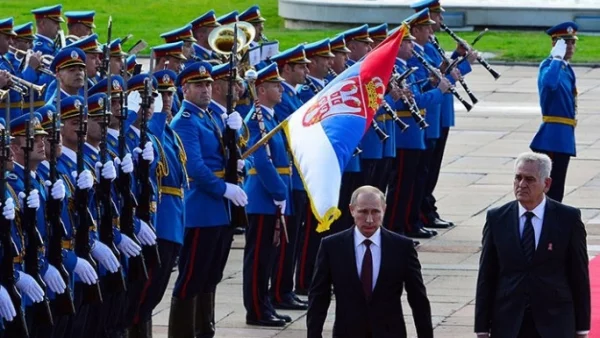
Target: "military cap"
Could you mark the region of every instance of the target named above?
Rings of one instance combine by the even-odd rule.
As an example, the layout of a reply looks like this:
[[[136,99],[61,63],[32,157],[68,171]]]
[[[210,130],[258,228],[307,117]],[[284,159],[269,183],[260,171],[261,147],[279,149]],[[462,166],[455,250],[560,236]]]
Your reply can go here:
[[[164,39],[166,43],[171,43],[181,41],[197,42],[197,40],[193,37],[191,24],[186,25],[186,26],[164,33],[159,36]]]
[[[76,95],[65,97],[61,99],[61,120],[66,120],[80,116],[80,108],[84,102],[84,98],[80,96]],[[83,114],[87,114],[84,108]]]
[[[406,40],[411,41],[415,41],[416,39],[413,35],[412,36],[408,30],[404,35],[403,37],[403,41]],[[390,36],[396,33],[402,26],[398,26],[398,27],[388,32],[388,36]]]
[[[283,67],[286,63],[295,64],[307,64],[312,62],[306,58],[305,45],[298,45],[298,46],[288,49],[275,55],[270,58],[271,61],[277,63],[278,67]]]
[[[93,35],[86,36],[68,45],[68,47],[74,47],[78,48],[82,50],[86,53],[95,54],[100,54],[104,52],[100,47],[98,40],[98,34],[91,34]]]
[[[133,74],[135,67],[137,64],[136,59],[137,59],[136,55],[131,55],[127,57],[126,61],[126,65],[127,73]]]
[[[153,96],[157,96],[159,94],[156,90],[158,86],[156,78],[155,78],[147,73],[141,73],[130,78],[127,82],[128,91],[130,92],[134,91],[138,91],[142,92],[145,87],[145,80],[150,78],[152,83],[152,92]]]
[[[344,36],[343,34],[340,34],[330,40],[330,45],[332,52],[350,53],[351,51],[347,48]]]
[[[344,36],[346,42],[349,42],[353,40],[366,43],[372,43],[373,41],[369,36],[368,29],[368,25],[364,24],[364,25],[350,29],[342,33]]]
[[[25,136],[28,125],[29,120],[31,119],[31,115],[28,113],[20,116],[16,118],[11,120],[10,125],[10,130],[11,136]],[[33,119],[31,122],[33,125],[33,135],[48,135],[48,133],[43,129],[41,124],[42,116],[37,113],[33,113]]]
[[[369,36],[371,39],[381,41],[386,39],[387,37],[387,33],[388,27],[387,23],[383,23],[383,24],[373,27],[369,28],[368,30]]]
[[[428,8],[429,9],[431,13],[438,13],[446,11],[441,7],[439,0],[422,0],[411,4],[410,7],[411,8],[418,12],[426,8]]]
[[[319,56],[329,58],[336,56],[331,52],[330,43],[330,39],[324,39],[319,41],[308,44],[304,46],[305,53],[307,58],[310,58],[315,56]]]
[[[182,86],[188,83],[207,82],[213,82],[211,75],[212,70],[212,66],[208,62],[203,61],[199,62],[196,62],[190,65],[186,66],[184,70],[177,76],[176,82],[176,86]]]
[[[56,114],[56,118],[57,128],[60,128],[60,116],[58,116],[57,109],[53,104],[48,103],[43,106],[37,109],[34,113],[41,115],[41,125],[44,130],[49,131],[52,127],[53,119]]]
[[[221,25],[225,25],[234,23],[238,21],[238,11],[233,11],[231,12],[226,14],[221,16],[222,17],[217,18],[217,22]]]
[[[181,60],[188,60],[183,54],[183,41],[178,41],[180,42],[169,43],[157,46],[152,48],[154,54],[157,59],[162,57],[171,56]]]
[[[17,35],[13,29],[13,19],[12,17],[4,19],[0,19],[0,33],[11,36],[15,36]]]
[[[70,11],[65,13],[67,20],[67,24],[70,25],[80,23],[90,28],[96,28],[94,21],[95,11]]]
[[[35,15],[36,20],[46,18],[50,19],[57,22],[65,22],[61,15],[62,5],[58,4],[59,5],[48,6],[35,9],[31,10],[31,13]]]
[[[59,70],[69,67],[76,66],[86,66],[86,56],[84,52],[80,49],[75,47],[67,47],[60,50],[58,54],[54,58],[52,64],[51,62],[50,70],[55,73]]]
[[[573,22],[563,22],[547,30],[546,33],[554,39],[578,40],[576,34],[579,28],[577,24]]]
[[[116,96],[118,97],[120,93],[123,93],[124,81],[122,77],[117,75],[111,75],[111,96]],[[108,80],[109,79],[105,78],[101,80],[88,90],[88,95],[93,95],[97,93],[106,93],[108,88],[107,87]]]
[[[430,15],[429,9],[427,8],[426,8],[410,16],[403,21],[411,27],[411,28],[414,27],[418,26],[431,25],[435,24],[435,21],[431,20]]]
[[[88,107],[88,117],[92,117],[101,116],[104,114],[106,97],[106,93],[96,93],[96,94],[89,96],[87,101]],[[109,110],[108,114],[112,114]]]
[[[285,79],[281,78],[279,73],[278,68],[276,63],[272,63],[259,71],[258,70],[257,77],[255,84],[257,86],[264,83],[269,82],[283,82],[284,80]]]
[[[190,22],[192,29],[196,29],[200,27],[216,27],[221,25],[217,22],[216,16],[214,10],[211,10]]]
[[[110,56],[112,57],[116,57],[127,56],[127,55],[122,49],[121,40],[122,39],[118,38],[114,40],[109,44],[110,52]]]
[[[177,74],[171,70],[167,69],[163,69],[153,74],[156,79],[158,84],[158,92],[175,92],[178,90],[175,86],[175,81],[177,77]]]
[[[239,13],[238,19],[239,21],[243,21],[251,23],[258,23],[265,22],[266,20],[263,16],[262,18],[259,8],[259,6],[255,5],[249,8],[240,14]]]
[[[227,81],[229,77],[231,68],[229,62],[221,64],[217,65],[214,65],[211,71],[211,76],[214,81],[221,80],[223,80]],[[243,80],[240,76],[239,78],[237,67],[235,70],[234,68],[235,79],[239,81],[243,81]]]
[[[29,22],[24,24],[17,26],[14,27],[14,31],[16,34],[16,38],[31,40],[34,40],[33,23]]]

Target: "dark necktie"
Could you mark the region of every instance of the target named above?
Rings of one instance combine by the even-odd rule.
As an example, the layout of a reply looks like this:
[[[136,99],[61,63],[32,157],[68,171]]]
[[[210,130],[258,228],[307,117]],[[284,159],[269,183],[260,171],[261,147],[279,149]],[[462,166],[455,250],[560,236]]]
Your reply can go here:
[[[528,211],[525,214],[526,220],[524,226],[523,233],[521,239],[521,243],[526,259],[531,263],[535,250],[535,235],[532,222],[532,218],[535,216],[534,213]]]
[[[364,239],[363,244],[365,245],[366,249],[362,263],[361,274],[360,278],[363,286],[363,290],[366,298],[368,300],[371,298],[372,290],[373,263],[372,258],[372,254],[369,246],[373,243],[368,239]]]

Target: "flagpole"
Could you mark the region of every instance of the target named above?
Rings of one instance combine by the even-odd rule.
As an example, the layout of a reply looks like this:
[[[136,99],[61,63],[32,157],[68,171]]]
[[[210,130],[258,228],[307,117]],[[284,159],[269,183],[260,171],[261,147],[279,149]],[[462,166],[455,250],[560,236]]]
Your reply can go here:
[[[274,129],[269,132],[264,136],[255,144],[247,150],[241,155],[241,159],[243,160],[247,158],[262,146],[266,143],[278,132],[282,129],[284,128],[285,124],[287,124],[287,119],[286,119],[275,127]]]

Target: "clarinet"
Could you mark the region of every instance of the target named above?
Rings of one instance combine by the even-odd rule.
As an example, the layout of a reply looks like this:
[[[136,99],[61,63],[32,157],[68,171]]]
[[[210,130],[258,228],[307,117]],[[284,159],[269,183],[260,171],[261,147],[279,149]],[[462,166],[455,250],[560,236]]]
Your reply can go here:
[[[456,42],[460,44],[465,48],[469,50],[471,48],[468,43],[459,37],[448,27],[443,23],[440,23],[440,28],[450,35]],[[479,56],[477,56],[477,60],[494,78],[496,81],[500,76],[500,74],[492,68],[489,64],[483,57]]]
[[[447,58],[445,53],[435,38],[435,37],[431,36],[430,41],[433,45],[443,60],[448,66],[445,73],[447,74],[454,69],[450,67],[458,65],[458,57],[455,61],[456,63],[452,62]],[[459,81],[465,91],[468,95],[472,103],[475,104],[479,101],[471,91],[464,79],[461,76],[458,81]]]
[[[404,104],[408,106],[411,115],[413,119],[420,129],[424,129],[428,127],[428,125],[419,112],[418,106],[413,98],[409,98],[402,93],[401,98]],[[392,76],[395,82],[395,85],[399,87],[399,88],[408,89],[410,88],[406,81],[409,76],[418,69],[415,67],[408,69],[400,75],[394,67],[394,73]]]
[[[384,110],[387,115],[390,116],[402,133],[403,132],[409,127],[409,125],[403,122],[395,113],[391,106],[384,100],[383,100],[381,106]]]
[[[436,69],[425,60],[419,53],[414,50],[413,49],[412,53],[423,65],[430,73],[441,81],[443,77],[442,76],[442,75],[438,73],[437,69]],[[452,85],[449,89],[450,92],[463,104],[467,111],[469,111],[472,109],[472,105],[467,102],[460,95]]]

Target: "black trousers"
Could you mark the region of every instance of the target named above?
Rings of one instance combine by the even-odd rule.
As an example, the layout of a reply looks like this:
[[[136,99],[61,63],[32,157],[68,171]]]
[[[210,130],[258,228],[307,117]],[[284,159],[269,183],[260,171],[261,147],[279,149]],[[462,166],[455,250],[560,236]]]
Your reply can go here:
[[[342,176],[341,184],[338,207],[341,212],[341,217],[336,221],[332,223],[331,230],[329,233],[325,233],[324,235],[334,234],[350,228],[354,223],[349,207],[352,193],[364,183],[363,172],[360,172],[344,172]]]
[[[273,268],[277,248],[274,243],[275,227],[276,219],[275,215],[255,214],[248,214],[249,225],[246,230],[246,245],[244,251],[243,276],[243,292],[244,304],[247,319],[260,320],[273,314],[273,308],[268,294],[269,286],[269,282]]]
[[[432,215],[436,217],[440,217],[437,213],[436,200],[433,194],[439,178],[444,153],[450,129],[448,126],[441,129],[440,137],[435,144],[429,168],[429,172],[427,180],[425,195],[421,204],[421,210],[424,215]]]
[[[90,309],[93,305],[86,304],[84,303],[83,290],[84,283],[80,282],[74,283],[73,297],[75,308],[75,314],[70,317],[68,324],[66,337],[86,337],[88,332],[88,317]]]
[[[549,156],[552,161],[552,169],[550,177],[552,178],[552,183],[550,188],[546,195],[551,198],[559,202],[562,202],[564,195],[566,176],[571,156],[567,154],[558,152],[553,152],[543,151],[531,149],[536,152],[543,153]]]
[[[300,230],[306,216],[307,195],[305,191],[299,190],[293,190],[292,194],[293,208],[293,215],[287,219],[291,220],[287,223],[288,243],[285,242],[285,238],[283,236],[281,243],[276,249],[277,253],[275,262],[271,277],[270,295],[277,304],[287,300],[293,296],[294,284],[294,274],[298,253],[297,249],[300,241]]]
[[[179,265],[179,273],[172,296],[182,299],[188,299],[193,298],[200,293],[207,293],[214,292],[218,283],[221,281],[233,239],[233,228],[227,224],[223,226],[209,227],[186,228],[184,236],[184,243],[180,250]]]
[[[426,139],[426,149],[422,153],[419,159],[419,164],[417,170],[417,174],[413,200],[411,207],[409,218],[410,224],[424,224],[420,221],[421,207],[426,194],[429,177],[432,173],[431,171],[432,161],[437,141],[437,139]]]
[[[309,202],[305,203],[305,221],[300,229],[297,259],[296,262],[296,292],[300,294],[307,294],[310,287],[319,246],[322,238],[332,232],[318,233],[316,231],[318,222],[314,216]]]
[[[143,287],[140,299],[140,303],[133,321],[134,324],[143,323],[151,319],[152,312],[162,299],[166,291],[172,272],[172,268],[179,254],[182,245],[178,243],[173,242],[159,238],[157,239],[160,258],[161,258],[161,266],[148,269],[148,278]]]
[[[395,161],[391,169],[392,172],[388,184],[386,200],[387,205],[383,223],[392,231],[399,233],[411,232],[414,225],[410,221],[410,212],[414,199],[419,162],[423,151],[414,149],[397,149]]]

